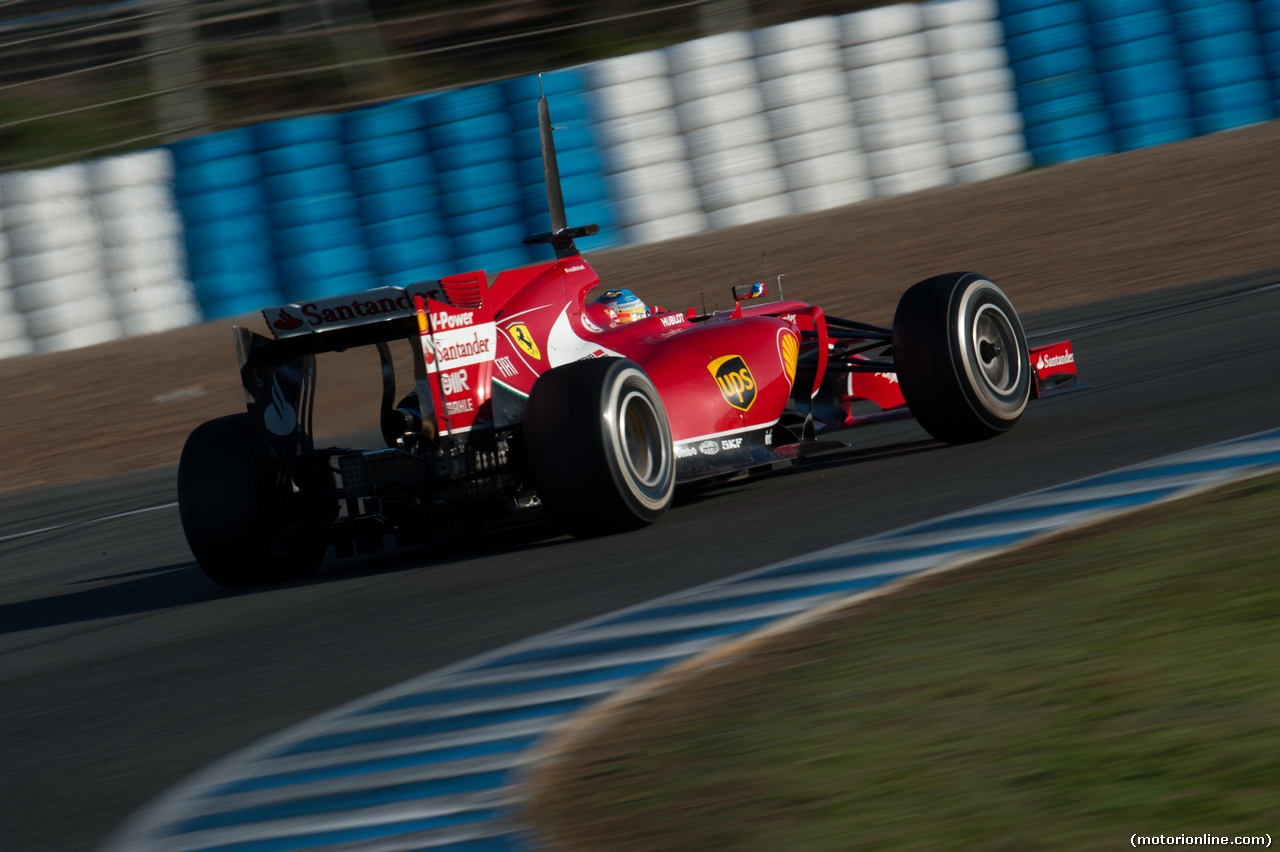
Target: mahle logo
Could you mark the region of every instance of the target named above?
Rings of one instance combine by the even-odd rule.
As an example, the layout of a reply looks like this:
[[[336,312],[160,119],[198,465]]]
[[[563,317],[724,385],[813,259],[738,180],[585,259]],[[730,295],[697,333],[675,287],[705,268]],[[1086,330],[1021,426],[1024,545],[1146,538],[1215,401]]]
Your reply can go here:
[[[714,360],[709,364],[708,368],[718,384],[726,402],[733,407],[745,412],[750,408],[756,398],[756,385],[751,371],[742,357],[738,355],[728,355]]]

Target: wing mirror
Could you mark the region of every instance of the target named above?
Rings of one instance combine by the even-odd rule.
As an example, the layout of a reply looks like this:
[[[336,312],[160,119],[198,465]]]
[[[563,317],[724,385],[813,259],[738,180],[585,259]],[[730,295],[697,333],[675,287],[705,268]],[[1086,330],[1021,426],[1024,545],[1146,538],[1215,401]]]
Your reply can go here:
[[[732,292],[735,301],[740,301],[748,299],[754,299],[762,297],[766,294],[766,285],[762,282],[756,282],[748,284],[733,285]]]

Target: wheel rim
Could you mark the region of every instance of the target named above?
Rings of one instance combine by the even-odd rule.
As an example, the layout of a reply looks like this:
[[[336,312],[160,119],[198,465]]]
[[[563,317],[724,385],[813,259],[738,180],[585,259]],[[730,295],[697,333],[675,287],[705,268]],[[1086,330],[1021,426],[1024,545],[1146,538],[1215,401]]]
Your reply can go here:
[[[624,395],[619,405],[620,449],[630,479],[644,492],[655,495],[664,492],[665,466],[667,451],[658,413],[646,395],[638,391],[630,391]]]
[[[1014,359],[1020,354],[1015,330],[1007,315],[997,305],[989,303],[981,306],[975,315],[972,330],[972,350],[976,356],[978,371],[985,385],[999,396],[1006,396],[1015,389],[1020,379],[1020,362]]]
[[[1028,365],[1025,338],[1016,315],[1003,293],[990,281],[976,280],[965,289],[955,313],[954,345],[966,377],[970,404],[989,422],[1010,425],[1020,417],[1029,396]]]
[[[605,400],[606,443],[611,449],[611,464],[618,487],[626,493],[625,499],[638,511],[646,513],[661,513],[669,503],[674,486],[674,460],[670,430],[662,403],[650,381],[640,370],[633,367],[624,371],[615,378]]]

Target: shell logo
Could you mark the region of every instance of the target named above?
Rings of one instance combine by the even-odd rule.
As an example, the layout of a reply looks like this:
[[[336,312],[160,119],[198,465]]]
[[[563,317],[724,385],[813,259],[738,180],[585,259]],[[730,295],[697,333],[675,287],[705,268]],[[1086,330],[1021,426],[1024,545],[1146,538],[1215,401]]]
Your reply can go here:
[[[783,368],[789,381],[794,384],[798,358],[798,342],[793,334],[783,331],[779,337],[779,349]]]

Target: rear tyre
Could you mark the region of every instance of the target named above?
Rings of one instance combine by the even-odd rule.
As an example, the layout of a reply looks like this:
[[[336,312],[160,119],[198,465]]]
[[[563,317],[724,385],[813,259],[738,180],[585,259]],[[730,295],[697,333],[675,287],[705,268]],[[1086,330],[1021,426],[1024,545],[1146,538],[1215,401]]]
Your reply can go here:
[[[247,413],[213,419],[197,427],[186,440],[179,463],[177,491],[182,526],[191,551],[207,575],[217,584],[233,588],[304,578],[314,572],[323,557],[325,546],[317,542],[272,555],[272,541],[279,527],[277,510],[260,490],[253,453],[250,423]]]
[[[530,471],[537,493],[554,521],[574,536],[585,538],[636,529],[656,521],[668,510],[674,490],[675,468],[671,433],[665,409],[653,383],[637,364],[621,358],[581,360],[543,373],[531,390],[523,426]]]
[[[960,272],[930,278],[913,286],[900,298],[892,328],[894,362],[903,396],[916,419],[934,438],[952,445],[990,439],[1012,428],[1021,416],[1029,398],[1031,377],[1027,345],[1022,325],[1007,296],[993,283],[978,273]]]

